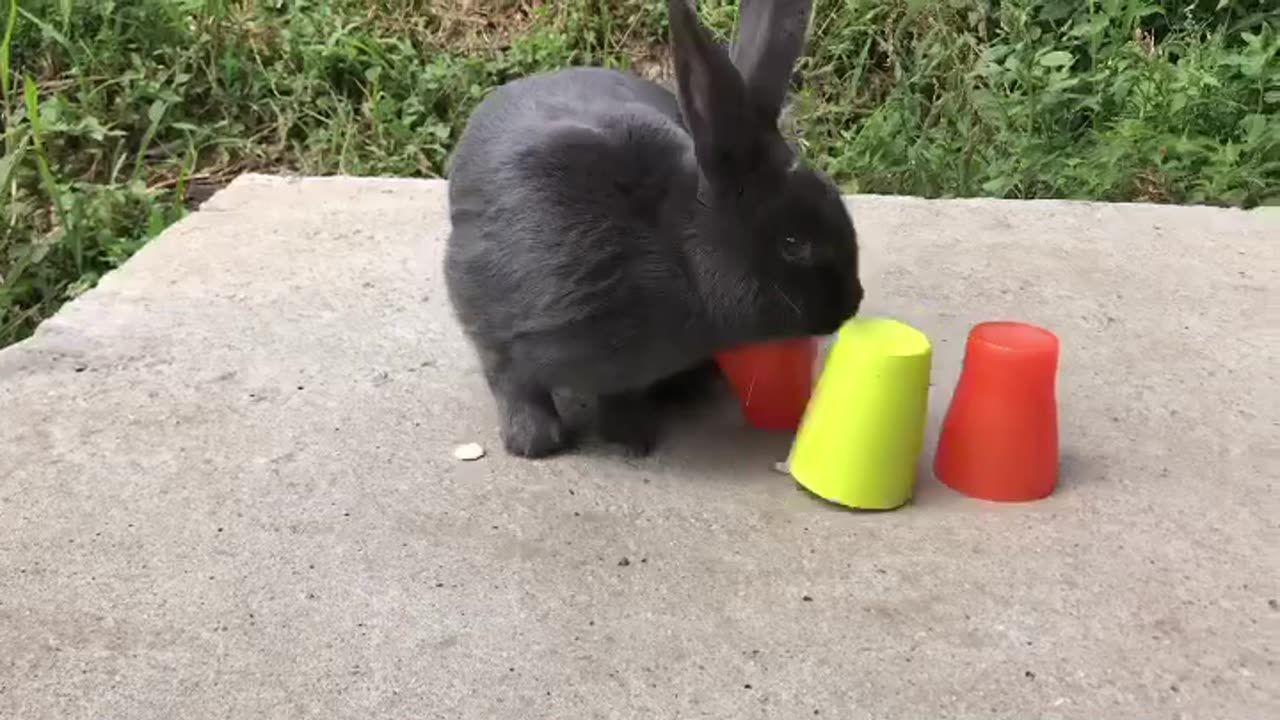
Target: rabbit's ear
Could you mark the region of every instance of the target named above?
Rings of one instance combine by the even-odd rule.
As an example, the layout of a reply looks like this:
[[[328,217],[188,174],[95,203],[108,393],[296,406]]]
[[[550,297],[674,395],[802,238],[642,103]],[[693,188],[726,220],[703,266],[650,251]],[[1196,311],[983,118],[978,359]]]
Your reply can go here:
[[[738,29],[731,48],[732,60],[744,79],[751,102],[759,111],[776,120],[782,109],[792,77],[794,65],[803,51],[812,11],[812,0],[741,0]]]
[[[725,51],[700,24],[691,0],[668,0],[669,16],[675,71],[681,110],[693,139],[699,164],[705,172],[717,179],[731,178],[741,175],[752,161],[751,152],[756,134],[756,123],[750,122],[747,95],[742,78]]]

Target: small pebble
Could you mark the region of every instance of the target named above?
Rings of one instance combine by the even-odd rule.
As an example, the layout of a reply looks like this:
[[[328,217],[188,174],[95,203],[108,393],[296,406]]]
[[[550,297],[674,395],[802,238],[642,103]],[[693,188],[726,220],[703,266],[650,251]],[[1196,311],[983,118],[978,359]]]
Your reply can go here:
[[[456,447],[453,452],[455,458],[462,461],[474,461],[485,457],[485,451],[483,447],[476,443],[468,443]]]
[[[774,471],[783,474],[790,474],[789,466],[788,462],[784,460],[784,461],[775,462],[773,466]]]

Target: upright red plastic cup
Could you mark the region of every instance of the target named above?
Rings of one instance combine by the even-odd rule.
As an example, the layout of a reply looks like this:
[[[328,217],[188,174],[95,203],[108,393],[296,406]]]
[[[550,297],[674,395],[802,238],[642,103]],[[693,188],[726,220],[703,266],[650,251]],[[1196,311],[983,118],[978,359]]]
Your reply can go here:
[[[715,353],[715,359],[736,395],[747,422],[755,427],[770,430],[796,430],[801,422],[812,391],[817,344],[813,338],[798,338],[742,346]]]
[[[1060,340],[1051,332],[1038,326],[1014,322],[989,322],[976,325],[969,335],[962,372],[941,430],[934,466],[935,475],[945,484],[968,496],[992,501],[1015,502],[1035,500],[1048,496],[1058,483],[1059,447],[1056,381]]]

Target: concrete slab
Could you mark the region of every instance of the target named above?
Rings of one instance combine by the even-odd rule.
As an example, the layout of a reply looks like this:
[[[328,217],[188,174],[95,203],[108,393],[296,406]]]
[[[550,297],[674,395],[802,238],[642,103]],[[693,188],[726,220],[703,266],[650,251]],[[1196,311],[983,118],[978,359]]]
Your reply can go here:
[[[1035,505],[1001,506],[964,499],[926,477],[912,506],[887,514],[846,513],[812,500],[771,469],[786,441],[741,429],[730,405],[687,419],[659,456],[637,463],[596,450],[535,464],[503,456],[483,383],[447,309],[438,268],[445,223],[443,184],[396,180],[282,179],[245,176],[46,324],[34,339],[0,353],[0,718],[801,718],[1280,718],[1276,352],[1279,225],[1275,217],[1215,209],[1062,203],[855,198],[873,312],[896,315],[928,331],[938,347],[929,446],[955,380],[966,329],[979,320],[1011,316],[1052,326],[1065,342],[1060,384],[1065,475],[1059,493]],[[479,463],[454,461],[452,447],[474,440],[491,450]]]

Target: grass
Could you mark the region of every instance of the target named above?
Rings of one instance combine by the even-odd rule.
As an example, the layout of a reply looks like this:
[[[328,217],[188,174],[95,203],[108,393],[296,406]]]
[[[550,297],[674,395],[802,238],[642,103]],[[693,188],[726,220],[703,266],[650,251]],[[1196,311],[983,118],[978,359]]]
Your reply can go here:
[[[4,155],[0,165],[0,347],[24,337],[64,302],[80,294],[224,181],[247,169],[326,174],[438,176],[471,108],[492,87],[515,76],[574,63],[604,64],[662,78],[665,63],[663,2],[644,0],[0,0],[5,30],[0,62]],[[812,43],[794,108],[795,133],[811,158],[851,191],[947,196],[1054,197],[1246,206],[1280,203],[1280,14],[1270,0],[1155,2],[1129,0],[817,0]],[[723,36],[732,25],[733,2],[701,0],[701,12]]]

